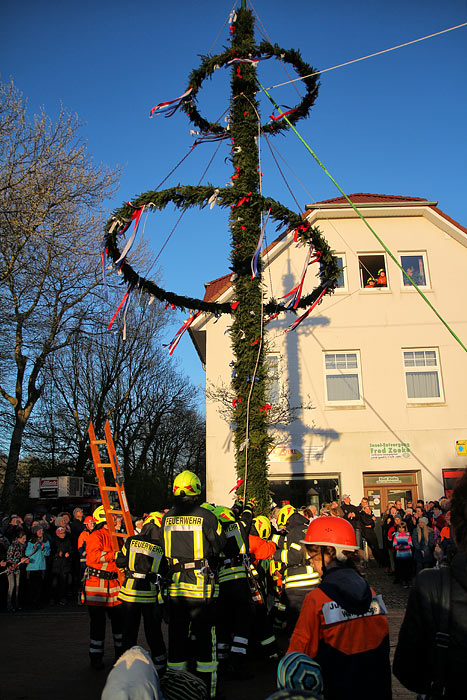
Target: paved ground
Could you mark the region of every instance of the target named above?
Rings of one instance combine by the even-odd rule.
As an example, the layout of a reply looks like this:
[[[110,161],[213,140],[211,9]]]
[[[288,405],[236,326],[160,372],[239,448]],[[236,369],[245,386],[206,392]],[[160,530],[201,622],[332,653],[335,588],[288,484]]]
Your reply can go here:
[[[107,649],[108,660],[105,670],[99,672],[90,669],[88,661],[88,617],[86,609],[76,606],[67,606],[59,608],[49,608],[40,611],[22,612],[11,615],[0,612],[0,655],[2,669],[0,676],[0,700],[19,700],[99,700],[107,674],[111,667],[112,649],[109,641]],[[377,592],[381,592],[388,608],[392,657],[396,645],[398,632],[404,613],[408,592],[397,585],[392,585],[392,579],[379,570],[370,567],[368,574],[370,582]],[[227,700],[249,699],[262,700],[275,690],[275,669],[263,662],[255,665],[255,677],[252,681],[224,683],[222,689]],[[393,678],[393,698],[414,700],[415,695],[405,689]],[[144,638],[140,637],[139,643],[145,648]],[[371,697],[377,697],[377,692],[372,688]],[[370,697],[367,690],[365,696]]]

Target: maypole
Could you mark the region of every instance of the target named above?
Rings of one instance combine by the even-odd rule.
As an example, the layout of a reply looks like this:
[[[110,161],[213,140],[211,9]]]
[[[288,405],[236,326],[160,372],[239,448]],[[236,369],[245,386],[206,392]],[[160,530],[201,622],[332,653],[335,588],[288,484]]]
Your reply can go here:
[[[233,168],[229,185],[225,187],[180,185],[164,190],[155,189],[145,192],[116,210],[106,225],[102,259],[104,279],[107,255],[112,259],[127,287],[122,299],[109,324],[109,329],[120,314],[124,321],[132,292],[139,290],[165,303],[167,308],[189,309],[191,314],[168,346],[171,355],[184,333],[200,313],[232,315],[231,338],[234,358],[232,364],[232,415],[237,475],[243,482],[243,497],[256,497],[262,513],[269,508],[268,465],[267,455],[271,442],[268,431],[267,378],[265,331],[267,321],[283,313],[307,310],[286,329],[291,332],[310,314],[326,293],[332,292],[340,273],[336,259],[318,228],[309,226],[302,216],[262,194],[259,151],[260,140],[284,131],[308,114],[317,96],[318,82],[313,67],[303,61],[298,51],[285,49],[265,41],[255,45],[253,16],[243,0],[240,9],[230,15],[231,44],[222,54],[204,56],[200,67],[192,71],[185,88],[177,98],[155,104],[150,115],[163,114],[170,117],[180,109],[185,112],[195,127],[196,139],[190,152],[198,145],[223,142],[230,145],[230,158]],[[170,203],[183,210],[193,206],[217,205],[228,209],[231,235],[231,264],[234,301],[218,303],[185,296],[164,289],[154,282],[137,273],[128,260],[143,212],[163,209]],[[262,279],[262,237],[268,220],[290,232],[295,242],[304,246],[304,271],[296,286],[279,302],[273,298],[266,299]],[[256,95],[259,88],[257,69],[259,62],[274,58],[291,65],[303,82],[305,93],[297,105],[283,114],[271,115],[268,122],[261,123]],[[231,67],[231,95],[227,125],[206,120],[197,109],[197,100],[204,80],[223,68]],[[318,285],[310,292],[302,295],[303,284],[308,264],[319,261]],[[119,241],[133,225],[133,231],[120,252]]]

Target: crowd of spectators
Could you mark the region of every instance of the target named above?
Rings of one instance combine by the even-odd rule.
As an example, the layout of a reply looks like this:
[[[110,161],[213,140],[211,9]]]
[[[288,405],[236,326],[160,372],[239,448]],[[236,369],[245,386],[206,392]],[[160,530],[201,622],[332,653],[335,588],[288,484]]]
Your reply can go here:
[[[4,517],[0,520],[0,608],[12,613],[23,608],[37,609],[46,605],[65,605],[72,602],[79,602],[78,597],[82,575],[80,560],[85,559],[85,534],[93,529],[93,518],[84,518],[82,508],[74,508],[73,513],[43,514],[38,518],[31,513],[25,514],[23,518],[16,514]]]

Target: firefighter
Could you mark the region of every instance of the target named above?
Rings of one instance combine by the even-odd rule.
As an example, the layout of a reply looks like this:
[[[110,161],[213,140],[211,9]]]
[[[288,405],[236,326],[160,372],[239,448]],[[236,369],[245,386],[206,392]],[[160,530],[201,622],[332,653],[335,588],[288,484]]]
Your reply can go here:
[[[387,286],[387,282],[386,273],[384,269],[380,269],[379,271],[378,269],[378,277],[376,281],[378,286],[382,287],[386,287]]]
[[[176,476],[173,485],[174,505],[162,518],[164,550],[168,563],[171,582],[168,589],[169,619],[168,667],[177,670],[186,670],[189,659],[189,637],[191,624],[191,634],[196,637],[196,672],[205,681],[211,698],[216,695],[217,677],[217,658],[215,620],[215,601],[218,595],[218,584],[215,578],[214,569],[218,562],[218,557],[227,542],[221,525],[213,513],[197,504],[201,489],[200,479],[193,472],[186,470]]]
[[[257,595],[253,597],[255,604],[254,608],[255,612],[254,628],[263,653],[268,660],[276,661],[279,657],[277,643],[267,608],[267,586],[265,565],[269,570],[269,564],[276,551],[276,544],[269,539],[271,532],[271,523],[265,515],[254,517],[249,537],[250,559],[251,563],[250,570],[257,587]]]
[[[125,570],[125,578],[117,598],[122,602],[123,630],[123,647],[124,651],[136,645],[141,617],[143,617],[145,636],[150,649],[153,661],[158,672],[165,670],[167,657],[165,645],[161,630],[162,616],[162,602],[160,580],[160,574],[166,573],[167,566],[161,541],[161,527],[162,513],[155,511],[149,514],[144,521],[140,534],[128,538],[116,558],[117,567]]]
[[[122,653],[122,630],[121,603],[118,597],[120,587],[114,553],[105,515],[104,507],[100,506],[94,511],[93,516],[96,526],[89,536],[86,545],[86,561],[87,567],[84,574],[85,580],[82,602],[87,605],[90,617],[90,639],[89,654],[92,668],[100,669],[104,666],[103,662],[106,619],[106,614],[110,618],[113,636],[116,660]],[[112,516],[116,522],[116,516]]]
[[[281,571],[283,583],[281,599],[280,603],[285,607],[285,619],[287,623],[287,633],[290,637],[297,621],[305,596],[319,584],[320,576],[314,570],[312,564],[302,546],[301,542],[305,536],[309,523],[308,519],[291,506],[287,505],[282,508],[278,515],[277,520],[278,525],[285,534],[281,540],[282,548],[276,552],[274,559],[281,562]],[[278,612],[283,612],[283,607]],[[279,617],[280,621],[284,617]]]
[[[78,538],[78,544],[77,542],[79,557],[80,555],[80,583],[82,588],[84,581],[84,574],[86,567],[86,544],[90,533],[94,529],[95,523],[95,519],[91,516],[87,516],[83,521],[85,528],[80,534]],[[78,604],[81,605],[81,590],[78,597]]]
[[[305,653],[321,665],[326,700],[337,700],[343,697],[360,698],[362,694],[361,682],[363,677],[368,687],[378,687],[378,697],[384,700],[391,699],[391,671],[389,659],[389,632],[385,606],[381,596],[377,596],[357,570],[360,559],[354,528],[343,518],[322,516],[315,519],[310,524],[303,542],[307,549],[314,568],[322,577],[321,584],[307,595],[289,645],[288,652],[295,651]]]
[[[219,571],[219,596],[217,606],[217,621],[216,625],[219,671],[232,674],[236,680],[246,680],[252,676],[246,667],[246,659],[251,621],[250,617],[251,600],[247,569],[248,537],[256,504],[255,500],[250,500],[237,519],[232,509],[221,506],[215,507],[214,512],[221,523],[227,539],[222,554],[221,565]]]
[[[373,277],[369,277],[365,286],[365,288],[372,288],[376,287],[377,283],[377,280]]]

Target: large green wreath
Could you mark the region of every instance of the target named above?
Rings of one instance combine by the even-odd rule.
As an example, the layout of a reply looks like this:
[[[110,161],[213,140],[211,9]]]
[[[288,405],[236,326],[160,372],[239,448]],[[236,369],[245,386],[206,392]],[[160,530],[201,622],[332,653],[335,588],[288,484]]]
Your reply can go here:
[[[118,244],[120,234],[131,220],[135,208],[149,205],[156,210],[161,210],[171,202],[177,207],[185,210],[193,206],[205,207],[212,196],[217,193],[216,203],[223,207],[232,207],[237,203],[239,194],[231,188],[215,188],[211,185],[202,187],[188,186],[179,186],[160,191],[149,191],[142,194],[129,205],[128,203],[117,209],[106,225],[105,246],[112,260],[116,263],[121,256]],[[297,214],[274,200],[254,193],[249,200],[249,206],[257,212],[259,218],[261,211],[270,211],[270,217],[278,223],[278,228],[285,226],[288,231],[298,230],[296,239],[302,243],[312,244],[315,250],[320,253],[320,285],[300,300],[297,308],[305,308],[314,302],[324,290],[333,291],[340,273],[340,269],[327,242],[316,225],[312,227]],[[125,280],[130,287],[142,290],[162,301],[172,304],[180,308],[197,310],[217,314],[232,313],[230,303],[207,302],[203,300],[180,295],[162,288],[152,281],[140,276],[125,259],[119,266]],[[265,303],[265,312],[271,314],[285,309],[274,298]]]

